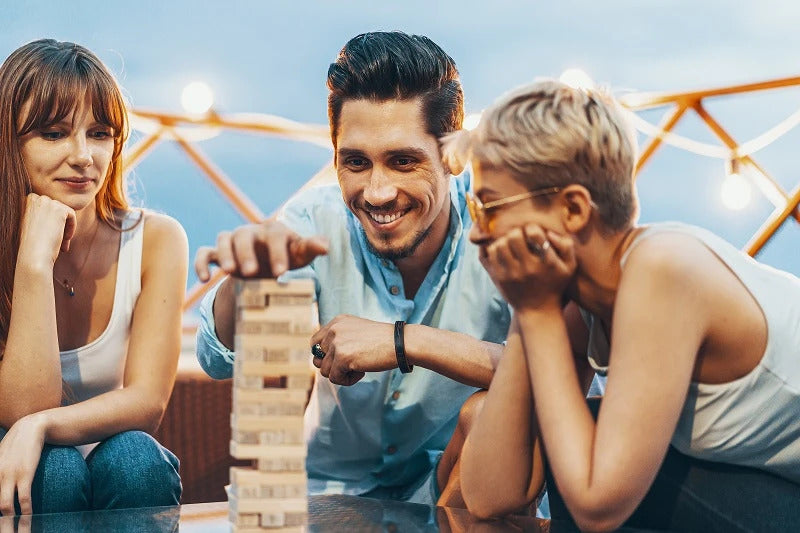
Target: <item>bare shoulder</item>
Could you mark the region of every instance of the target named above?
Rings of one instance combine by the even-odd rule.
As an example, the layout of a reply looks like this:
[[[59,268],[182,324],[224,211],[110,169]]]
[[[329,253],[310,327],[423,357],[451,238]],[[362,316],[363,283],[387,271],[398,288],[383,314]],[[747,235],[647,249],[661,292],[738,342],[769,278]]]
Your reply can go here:
[[[709,274],[711,264],[722,265],[709,248],[695,237],[682,233],[664,231],[647,237],[636,244],[629,254],[622,272],[620,283],[620,290],[628,282],[645,279],[650,283],[656,283],[671,286],[675,283],[685,287],[696,284]]]
[[[145,210],[143,214],[144,233],[143,238],[143,267],[157,263],[163,265],[165,261],[174,262],[188,262],[188,241],[185,231],[179,222],[170,216]]]

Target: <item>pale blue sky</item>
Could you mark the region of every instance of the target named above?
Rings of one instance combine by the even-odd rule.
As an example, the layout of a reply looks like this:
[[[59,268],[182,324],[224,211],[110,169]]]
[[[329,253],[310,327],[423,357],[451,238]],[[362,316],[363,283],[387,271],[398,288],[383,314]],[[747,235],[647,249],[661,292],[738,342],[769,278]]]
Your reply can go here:
[[[327,121],[324,76],[338,49],[352,36],[363,31],[396,29],[430,36],[449,52],[459,65],[470,111],[480,111],[503,91],[539,76],[558,76],[565,68],[579,67],[615,91],[685,90],[800,75],[800,6],[793,0],[750,2],[729,0],[621,1],[428,1],[380,2],[372,1],[216,2],[178,1],[94,2],[75,0],[69,2],[8,0],[0,2],[0,54],[3,58],[19,45],[42,36],[75,41],[95,51],[115,72],[135,107],[179,112],[180,91],[187,82],[201,78],[213,87],[219,112],[260,112],[280,115],[294,120],[323,124]],[[659,151],[639,178],[643,222],[678,219],[710,228],[741,248],[773,208],[758,192],[748,209],[736,212],[723,208],[718,190],[724,175],[723,162],[668,147]],[[200,145],[268,213],[329,159],[327,150],[297,143],[244,135],[226,134]],[[197,170],[173,147],[163,144],[136,169],[136,196],[148,205],[176,216],[186,226],[192,248],[212,241],[217,231],[237,225],[240,219],[217,198]],[[708,108],[741,142],[756,136],[798,109],[800,89],[786,89],[754,96],[729,98],[709,103]],[[754,157],[786,189],[793,189],[800,180],[796,164],[800,131],[795,131]],[[789,220],[758,259],[800,276],[800,226]],[[710,143],[713,137],[692,117],[677,132]],[[664,110],[644,115],[650,122],[657,122]]]

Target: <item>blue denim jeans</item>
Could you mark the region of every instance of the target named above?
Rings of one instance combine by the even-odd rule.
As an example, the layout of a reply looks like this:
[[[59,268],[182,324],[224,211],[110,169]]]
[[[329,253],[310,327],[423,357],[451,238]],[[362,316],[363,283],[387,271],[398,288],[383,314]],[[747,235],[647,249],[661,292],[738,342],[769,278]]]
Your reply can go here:
[[[46,444],[43,448],[41,457],[31,488],[33,513],[56,513],[103,509],[167,506],[178,505],[182,489],[179,474],[179,461],[170,451],[160,445],[152,436],[140,431],[127,431],[112,436],[98,444],[85,460],[76,448],[69,446],[53,446]],[[0,427],[0,441],[7,432]]]

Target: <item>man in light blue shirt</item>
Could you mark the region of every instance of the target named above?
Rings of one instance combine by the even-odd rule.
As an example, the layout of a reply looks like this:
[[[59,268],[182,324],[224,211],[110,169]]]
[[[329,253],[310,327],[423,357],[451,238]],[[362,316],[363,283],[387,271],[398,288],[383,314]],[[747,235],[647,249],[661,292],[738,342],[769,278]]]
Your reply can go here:
[[[306,190],[290,200],[276,219],[219,234],[216,247],[200,249],[195,263],[200,279],[208,279],[208,264],[216,263],[229,274],[245,277],[314,278],[321,328],[312,338],[314,362],[320,369],[306,413],[307,463],[310,493],[343,493],[433,503],[447,476],[446,467],[437,479],[436,466],[456,426],[460,406],[478,388],[488,388],[510,323],[510,311],[479,262],[478,249],[468,242],[469,220],[465,199],[470,177],[443,165],[437,139],[462,127],[463,94],[454,62],[435,43],[424,37],[394,32],[376,32],[355,37],[345,45],[328,72],[330,122],[339,185]],[[207,295],[201,305],[202,320],[198,333],[198,360],[211,377],[223,378],[232,376],[234,307],[233,284],[230,277]]]

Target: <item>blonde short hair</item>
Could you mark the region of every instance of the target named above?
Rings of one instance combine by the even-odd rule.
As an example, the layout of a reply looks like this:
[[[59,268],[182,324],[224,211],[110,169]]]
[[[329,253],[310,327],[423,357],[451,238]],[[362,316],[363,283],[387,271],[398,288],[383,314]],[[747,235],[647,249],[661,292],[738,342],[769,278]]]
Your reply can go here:
[[[477,128],[471,132],[462,130],[442,138],[444,162],[455,169],[472,159],[484,166],[506,169],[528,189],[576,184],[586,187],[596,205],[601,222],[609,230],[618,231],[629,227],[635,220],[638,208],[633,181],[636,146],[635,132],[624,117],[622,110],[612,97],[600,91],[576,89],[554,80],[546,80],[525,85],[504,95],[484,112]]]

